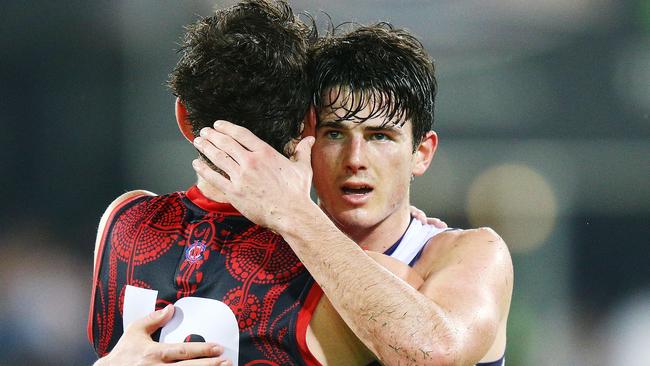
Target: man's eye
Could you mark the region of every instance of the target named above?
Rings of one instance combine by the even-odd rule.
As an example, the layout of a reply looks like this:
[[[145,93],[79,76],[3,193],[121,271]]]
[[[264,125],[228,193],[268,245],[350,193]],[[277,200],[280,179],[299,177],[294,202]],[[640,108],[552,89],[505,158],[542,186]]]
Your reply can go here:
[[[377,140],[381,141],[385,140],[389,140],[389,138],[386,134],[382,133],[373,133],[370,138],[373,140]]]
[[[342,133],[339,131],[331,130],[333,131],[327,131],[326,134],[327,138],[332,139],[338,139],[342,137]]]

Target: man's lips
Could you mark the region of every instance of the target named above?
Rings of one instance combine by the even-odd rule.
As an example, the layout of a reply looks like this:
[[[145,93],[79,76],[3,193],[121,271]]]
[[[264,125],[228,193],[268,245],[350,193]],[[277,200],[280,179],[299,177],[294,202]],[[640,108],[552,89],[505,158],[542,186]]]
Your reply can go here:
[[[370,184],[359,182],[352,182],[341,185],[340,189],[342,193],[344,200],[351,204],[357,205],[365,203],[374,189]]]

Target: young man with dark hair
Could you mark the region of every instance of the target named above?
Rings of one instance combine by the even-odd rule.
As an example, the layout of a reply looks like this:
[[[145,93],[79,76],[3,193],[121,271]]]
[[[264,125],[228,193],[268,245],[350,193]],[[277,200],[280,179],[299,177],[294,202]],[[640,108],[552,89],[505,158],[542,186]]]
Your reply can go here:
[[[381,362],[388,365],[503,365],[507,322],[513,283],[513,269],[507,246],[495,232],[487,228],[468,230],[438,230],[412,220],[409,214],[409,190],[412,177],[425,174],[437,148],[437,136],[432,130],[436,84],[431,60],[420,43],[407,32],[381,24],[359,28],[341,36],[327,37],[314,49],[312,66],[318,122],[307,128],[316,134],[311,155],[307,144],[299,144],[296,156],[290,161],[245,129],[225,121],[217,121],[212,128],[204,129],[194,145],[223,172],[216,172],[199,159],[192,163],[199,176],[224,194],[232,205],[249,219],[282,235],[315,279],[345,322]],[[309,200],[312,172],[320,206]],[[316,302],[321,293],[311,290],[309,299]]]

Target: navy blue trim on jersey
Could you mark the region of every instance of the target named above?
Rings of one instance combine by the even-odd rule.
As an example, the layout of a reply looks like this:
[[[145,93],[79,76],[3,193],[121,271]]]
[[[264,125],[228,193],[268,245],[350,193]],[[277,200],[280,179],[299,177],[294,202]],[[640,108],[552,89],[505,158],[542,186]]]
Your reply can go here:
[[[412,217],[411,220],[408,225],[407,228],[399,239],[391,246],[386,250],[385,250],[383,254],[389,256],[393,254],[395,250],[399,247],[399,245],[404,237],[413,219]]]
[[[498,360],[491,362],[483,363],[479,363],[475,366],[503,366],[504,364],[505,359],[505,355]]]

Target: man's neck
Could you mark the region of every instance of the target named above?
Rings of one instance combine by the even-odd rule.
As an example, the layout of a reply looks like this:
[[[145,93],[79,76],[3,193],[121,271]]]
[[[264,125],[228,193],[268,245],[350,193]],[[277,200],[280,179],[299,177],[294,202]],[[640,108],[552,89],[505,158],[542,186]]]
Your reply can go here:
[[[362,248],[366,250],[382,253],[384,252],[399,240],[408,228],[411,220],[410,213],[408,209],[400,210],[381,222],[371,227],[340,227],[340,229]]]
[[[229,202],[223,192],[217,188],[211,185],[199,176],[198,178],[197,185],[198,188],[205,197],[213,201],[218,202],[227,203]]]

